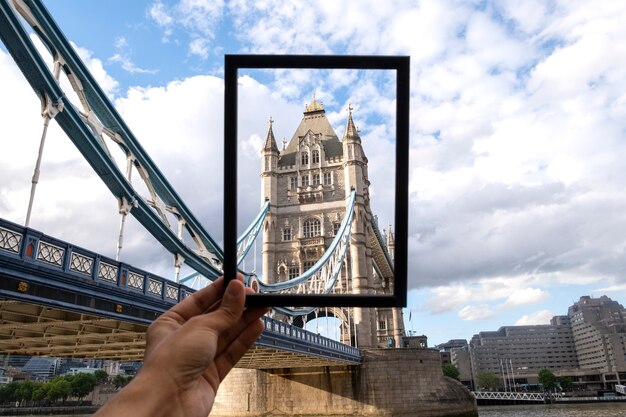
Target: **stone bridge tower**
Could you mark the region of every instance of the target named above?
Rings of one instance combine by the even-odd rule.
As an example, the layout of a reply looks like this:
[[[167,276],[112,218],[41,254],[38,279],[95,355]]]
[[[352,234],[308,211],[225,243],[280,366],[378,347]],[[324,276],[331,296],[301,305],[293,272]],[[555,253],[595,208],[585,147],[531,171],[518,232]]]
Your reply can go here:
[[[298,276],[315,264],[333,240],[344,216],[346,200],[352,189],[357,190],[349,252],[334,292],[341,293],[368,294],[384,293],[393,289],[393,272],[390,264],[393,254],[393,238],[391,231],[384,237],[379,231],[370,207],[368,164],[358,130],[355,126],[350,108],[343,138],[340,140],[326,117],[323,104],[313,98],[312,103],[306,106],[302,120],[288,144],[283,138],[280,150],[275,139],[271,117],[269,128],[262,151],[262,200],[270,199],[270,209],[264,225],[262,254],[263,258],[262,279],[269,283],[279,282]],[[294,324],[302,325],[308,319],[329,315],[341,320],[341,341],[362,347],[400,346],[404,328],[400,309],[322,308],[308,317],[294,320]]]

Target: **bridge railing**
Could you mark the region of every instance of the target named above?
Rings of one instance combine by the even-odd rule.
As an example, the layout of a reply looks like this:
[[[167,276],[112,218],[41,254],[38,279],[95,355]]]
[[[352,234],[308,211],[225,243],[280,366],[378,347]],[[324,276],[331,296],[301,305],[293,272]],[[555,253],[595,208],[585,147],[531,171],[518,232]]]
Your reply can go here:
[[[356,348],[325,337],[306,330],[269,317],[263,317],[266,333],[277,335],[284,339],[291,339],[320,348],[324,348],[330,351],[340,352],[347,356],[353,357],[356,359],[360,359],[360,350]]]
[[[4,255],[45,268],[77,280],[86,280],[122,288],[161,300],[173,305],[194,291],[185,286],[142,270],[44,234],[36,230],[18,225],[0,218],[0,250]]]

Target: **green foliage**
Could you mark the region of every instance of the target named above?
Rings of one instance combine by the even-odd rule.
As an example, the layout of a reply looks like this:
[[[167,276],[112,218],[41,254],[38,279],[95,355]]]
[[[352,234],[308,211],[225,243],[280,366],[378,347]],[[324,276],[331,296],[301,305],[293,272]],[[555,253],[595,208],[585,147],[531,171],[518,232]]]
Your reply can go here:
[[[0,388],[0,400],[3,402],[20,400],[16,395],[18,389],[20,384],[19,382],[11,382]]]
[[[34,383],[30,381],[21,382],[15,392],[15,401],[29,401],[32,399],[32,395],[35,387]]]
[[[538,375],[538,379],[545,389],[551,390],[557,386],[557,379],[555,375],[548,369],[544,368],[539,371]]]
[[[69,397],[73,396],[81,399],[93,391],[99,380],[104,381],[109,377],[103,370],[100,374],[79,373],[75,375],[70,375],[58,376],[47,382],[34,382],[30,381],[12,382],[0,387],[0,403],[32,401],[38,403],[44,400],[52,401],[65,400]],[[120,376],[121,380],[121,385],[128,383],[132,377],[126,377]]]
[[[106,371],[102,370],[96,370],[93,375],[95,376],[97,383],[97,384],[101,384],[105,382],[108,378],[108,375]]]
[[[49,383],[36,383],[36,385],[34,389],[33,390],[32,396],[32,400],[39,402],[47,398],[48,393],[49,389]]]
[[[133,378],[135,376],[131,375],[126,376],[120,375],[116,375],[113,379],[113,383],[114,383],[116,387],[124,386],[130,382]]]
[[[477,374],[476,379],[476,383],[479,387],[492,390],[501,387],[501,381],[495,373],[487,371],[482,371]]]
[[[571,377],[567,376],[563,376],[558,379],[558,382],[562,389],[569,389],[573,387],[573,383]]]
[[[445,364],[442,366],[443,374],[446,376],[454,379],[459,380],[460,373],[457,367],[451,364]]]
[[[56,401],[60,399],[64,400],[68,398],[72,393],[72,388],[71,383],[63,378],[55,378],[49,383],[49,387],[48,392],[46,398],[51,401]]]
[[[79,373],[73,376],[70,382],[72,389],[72,395],[81,399],[91,392],[94,388],[97,382],[96,376],[92,374],[84,373]]]

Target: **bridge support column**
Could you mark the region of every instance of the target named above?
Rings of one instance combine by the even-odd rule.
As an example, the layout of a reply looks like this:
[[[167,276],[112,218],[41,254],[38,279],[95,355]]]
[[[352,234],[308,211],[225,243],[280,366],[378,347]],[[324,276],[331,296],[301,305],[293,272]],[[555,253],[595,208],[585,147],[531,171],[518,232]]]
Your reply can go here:
[[[212,417],[283,417],[287,415],[296,415],[304,417],[322,416],[395,417],[477,417],[477,410],[474,398],[468,390],[457,381],[443,376],[438,351],[431,349],[372,349],[363,351],[362,366],[339,366],[262,370],[234,369],[221,384],[212,413]]]

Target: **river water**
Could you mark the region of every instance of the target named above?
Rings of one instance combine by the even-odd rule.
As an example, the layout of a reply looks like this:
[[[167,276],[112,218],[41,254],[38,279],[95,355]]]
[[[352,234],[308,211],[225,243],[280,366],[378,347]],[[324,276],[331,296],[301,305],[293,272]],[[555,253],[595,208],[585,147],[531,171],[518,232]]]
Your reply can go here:
[[[596,403],[594,404],[561,404],[539,405],[488,406],[483,406],[479,407],[479,416],[482,417],[622,417],[626,416],[626,403]]]
[[[597,403],[595,404],[566,404],[534,405],[493,406],[483,406],[479,407],[479,417],[626,417],[626,403]],[[68,417],[89,417],[89,415],[73,415]],[[67,417],[57,415],[53,417]],[[37,417],[47,417],[41,415]]]

